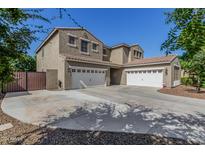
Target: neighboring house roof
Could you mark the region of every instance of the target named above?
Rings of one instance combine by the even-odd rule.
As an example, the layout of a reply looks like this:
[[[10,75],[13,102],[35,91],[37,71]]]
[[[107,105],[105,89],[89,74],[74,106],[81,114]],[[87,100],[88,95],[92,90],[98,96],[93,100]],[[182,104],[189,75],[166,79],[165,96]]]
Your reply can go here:
[[[140,45],[137,44],[129,45],[125,43],[122,43],[115,45],[109,48],[113,49],[123,47],[132,48],[130,47],[138,46],[143,52],[143,50]]]
[[[120,43],[120,44],[115,45],[111,47],[112,49],[121,47],[125,47],[129,48],[130,46],[128,44],[124,43]]]
[[[90,34],[91,35],[97,40],[102,43],[104,43],[102,41],[97,38],[91,33],[87,30],[85,29],[74,27],[57,27],[53,29],[43,41],[38,47],[36,50],[36,53],[38,53],[38,52],[42,47],[55,33],[56,32],[59,30],[83,30]]]
[[[109,66],[118,67],[122,67],[122,65],[117,64],[107,61],[103,61],[99,59],[96,59],[85,57],[73,56],[75,55],[60,54],[65,57],[65,59],[70,61],[81,62],[95,64]]]
[[[128,66],[139,66],[146,65],[161,64],[170,63],[178,56],[174,55],[168,55],[170,56],[159,57],[149,58],[137,59],[130,62],[124,65],[125,67]]]

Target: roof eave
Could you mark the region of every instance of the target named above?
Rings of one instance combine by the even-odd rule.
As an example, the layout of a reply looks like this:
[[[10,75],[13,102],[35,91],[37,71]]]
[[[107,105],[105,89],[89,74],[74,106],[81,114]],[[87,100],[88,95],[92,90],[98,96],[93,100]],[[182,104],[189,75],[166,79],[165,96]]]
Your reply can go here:
[[[157,63],[152,63],[138,64],[126,64],[122,67],[136,67],[143,66],[156,65],[166,64],[170,64],[172,62],[159,62]]]

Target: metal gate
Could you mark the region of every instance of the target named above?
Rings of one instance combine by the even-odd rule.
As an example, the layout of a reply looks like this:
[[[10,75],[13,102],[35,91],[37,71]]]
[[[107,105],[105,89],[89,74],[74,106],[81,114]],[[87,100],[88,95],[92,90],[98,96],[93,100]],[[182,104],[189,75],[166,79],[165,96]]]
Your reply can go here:
[[[28,91],[37,90],[46,89],[46,73],[44,72],[15,72],[14,75],[14,80],[11,82],[5,85],[3,89],[4,92],[11,92]]]

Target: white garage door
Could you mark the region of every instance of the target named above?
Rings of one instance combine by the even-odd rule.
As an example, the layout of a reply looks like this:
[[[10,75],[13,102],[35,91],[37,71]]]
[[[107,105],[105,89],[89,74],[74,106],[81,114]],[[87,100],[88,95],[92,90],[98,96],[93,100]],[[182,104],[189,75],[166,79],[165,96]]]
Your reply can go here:
[[[131,70],[126,71],[127,75],[127,85],[134,85],[141,86],[158,87],[163,87],[163,73],[162,69],[155,69],[153,70]]]
[[[77,67],[73,67],[71,73],[72,73],[71,75],[72,89],[76,89],[85,87],[89,86],[100,85],[104,85],[106,81],[106,69],[97,69],[93,68]]]

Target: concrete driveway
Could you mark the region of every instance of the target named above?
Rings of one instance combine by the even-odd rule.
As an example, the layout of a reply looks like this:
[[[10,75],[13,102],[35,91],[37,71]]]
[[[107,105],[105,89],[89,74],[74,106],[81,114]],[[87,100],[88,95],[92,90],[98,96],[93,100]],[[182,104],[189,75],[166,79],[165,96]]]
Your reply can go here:
[[[4,112],[11,116],[24,122],[40,125],[46,125],[50,127],[71,129],[88,130],[96,130],[122,132],[126,132],[141,133],[163,135],[163,136],[179,138],[205,144],[205,100],[195,99],[168,95],[159,93],[156,88],[129,86],[112,86],[110,87],[94,87],[80,90],[58,91],[39,91],[15,93],[8,93],[4,99],[1,106]]]

